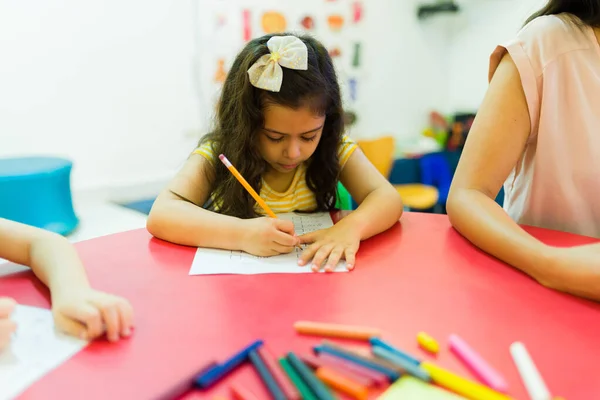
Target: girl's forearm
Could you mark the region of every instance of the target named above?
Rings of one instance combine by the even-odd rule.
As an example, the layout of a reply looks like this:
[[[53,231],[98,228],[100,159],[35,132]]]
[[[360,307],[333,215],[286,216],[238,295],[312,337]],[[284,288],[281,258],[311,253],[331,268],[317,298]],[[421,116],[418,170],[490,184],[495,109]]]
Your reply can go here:
[[[159,203],[155,203],[147,221],[147,229],[155,237],[178,244],[197,247],[203,247],[233,250],[241,250],[244,235],[243,220],[209,211],[183,200],[171,199],[164,199]]]
[[[383,186],[369,193],[357,209],[341,220],[337,223],[347,224],[360,232],[361,241],[367,239],[388,229],[398,222],[403,212],[403,206],[399,194],[393,187]]]

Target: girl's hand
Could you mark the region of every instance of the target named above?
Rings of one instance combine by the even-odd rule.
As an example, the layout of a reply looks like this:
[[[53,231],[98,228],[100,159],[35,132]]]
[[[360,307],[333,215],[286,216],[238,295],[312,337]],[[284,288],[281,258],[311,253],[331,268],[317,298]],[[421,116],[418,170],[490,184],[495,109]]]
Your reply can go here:
[[[324,270],[331,273],[335,268],[341,259],[345,259],[347,269],[350,270],[354,269],[356,252],[358,251],[360,244],[360,235],[353,229],[337,224],[329,228],[309,233],[299,237],[300,243],[311,244],[302,253],[298,262],[299,265],[305,265],[312,259],[311,269],[316,272],[322,267],[325,261]]]
[[[71,335],[90,340],[101,336],[106,333],[107,339],[112,342],[118,341],[120,337],[127,337],[131,335],[133,327],[133,311],[129,302],[123,298],[88,288],[75,289],[52,295],[52,310],[56,327]]]
[[[0,351],[8,346],[13,332],[16,330],[16,326],[15,322],[10,319],[10,316],[13,311],[15,307],[16,303],[12,298],[4,297],[0,297]]]
[[[291,253],[299,242],[298,238],[294,235],[294,224],[290,221],[264,217],[250,219],[244,220],[243,228],[245,233],[242,240],[241,249],[246,252],[258,256],[272,256],[285,253]]]

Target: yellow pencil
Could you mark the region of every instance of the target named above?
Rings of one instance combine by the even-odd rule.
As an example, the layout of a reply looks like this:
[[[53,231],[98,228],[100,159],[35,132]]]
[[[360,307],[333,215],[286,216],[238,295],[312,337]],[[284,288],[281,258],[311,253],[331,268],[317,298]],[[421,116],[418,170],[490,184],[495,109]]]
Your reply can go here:
[[[276,214],[272,211],[264,201],[249,184],[225,156],[222,153],[219,158],[227,168],[233,175],[244,187],[249,193],[269,216],[273,218],[277,218]],[[295,246],[301,250],[303,249],[299,244]]]
[[[269,216],[273,218],[277,218],[277,217],[264,201],[241,175],[237,170],[225,156],[222,153],[219,158],[227,168],[233,175],[244,187],[249,193]]]

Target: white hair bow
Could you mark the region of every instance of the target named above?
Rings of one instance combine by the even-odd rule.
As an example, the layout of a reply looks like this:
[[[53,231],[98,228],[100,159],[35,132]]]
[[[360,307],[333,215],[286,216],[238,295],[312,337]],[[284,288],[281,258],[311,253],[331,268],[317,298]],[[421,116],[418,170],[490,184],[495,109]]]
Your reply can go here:
[[[264,55],[257,60],[248,71],[249,78],[252,85],[258,88],[274,92],[278,92],[281,88],[283,77],[283,71],[281,67],[298,70],[308,70],[308,51],[304,42],[295,36],[273,36],[268,40],[267,44],[270,54]]]

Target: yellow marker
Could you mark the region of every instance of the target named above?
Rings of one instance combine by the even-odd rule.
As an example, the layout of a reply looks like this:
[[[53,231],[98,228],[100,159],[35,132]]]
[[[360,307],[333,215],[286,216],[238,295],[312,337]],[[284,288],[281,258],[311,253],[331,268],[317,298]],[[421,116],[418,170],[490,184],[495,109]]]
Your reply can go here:
[[[451,372],[441,368],[429,362],[424,361],[419,365],[429,373],[433,381],[439,385],[458,394],[473,400],[510,400],[510,397],[481,384],[463,378]]]
[[[436,354],[439,350],[439,345],[437,341],[426,333],[424,332],[419,332],[417,336],[417,340],[420,346],[426,350],[430,352]]]

